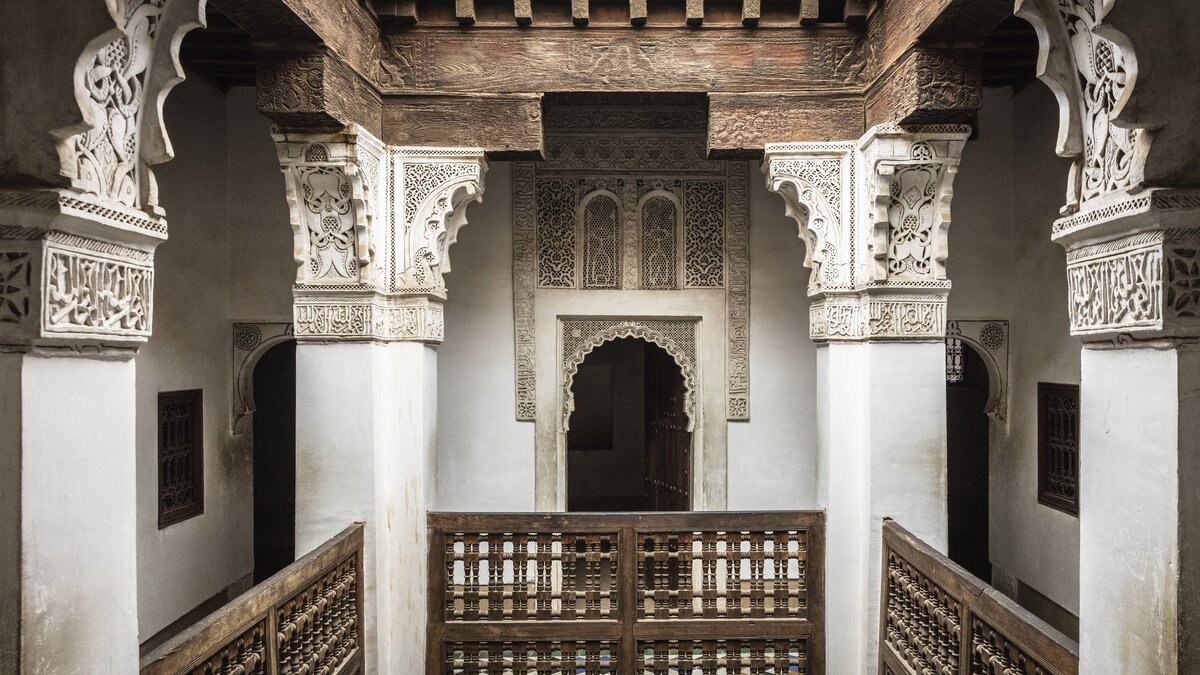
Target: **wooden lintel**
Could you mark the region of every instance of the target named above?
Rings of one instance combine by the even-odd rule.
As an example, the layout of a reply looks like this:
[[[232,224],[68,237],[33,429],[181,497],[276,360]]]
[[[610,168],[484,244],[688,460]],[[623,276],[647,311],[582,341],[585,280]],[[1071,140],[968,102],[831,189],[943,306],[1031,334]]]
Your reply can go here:
[[[858,139],[864,132],[864,101],[862,96],[812,93],[770,93],[730,94],[714,93],[709,95],[708,154],[711,159],[761,157],[766,144],[780,142],[814,142]]]
[[[743,0],[742,9],[742,24],[749,27],[757,26],[761,17],[761,0]]]
[[[796,90],[797,84],[809,90],[861,93],[866,62],[865,43],[859,30],[831,26],[820,31],[755,31],[718,29],[699,31],[687,27],[637,29],[593,25],[586,30],[544,30],[535,39],[521,31],[432,28],[390,33],[382,55],[380,86],[384,94],[409,94],[427,91],[454,93],[501,93],[526,91],[679,92],[739,92]]]
[[[531,0],[514,0],[514,19],[517,24],[523,26],[527,26],[532,24],[533,17],[532,13]]]
[[[475,0],[455,0],[456,17],[461,25],[470,25],[475,23],[476,17]]]
[[[571,0],[572,21],[577,26],[584,26],[588,24],[590,16],[589,0]]]
[[[876,79],[867,92],[866,109],[866,123],[868,127],[886,123],[913,124],[969,123],[982,104],[982,72],[980,50],[971,48],[939,49],[915,44]]]
[[[214,0],[213,4],[256,41],[283,44],[321,44],[358,74],[369,77],[377,65],[380,28],[376,18],[357,0]],[[406,6],[412,6],[412,18],[415,23],[416,0],[388,0],[399,11]]]
[[[637,26],[641,26],[645,24],[647,20],[647,4],[646,0],[629,0],[629,4],[630,24]]]
[[[866,0],[845,0],[843,12],[844,21],[848,23],[858,23],[863,21],[867,18],[868,10]]]
[[[820,7],[819,0],[800,0],[800,15],[799,20],[802,25],[811,25],[816,23],[819,17]]]
[[[327,48],[313,51],[291,52],[260,51],[256,53],[257,98],[259,110],[278,125],[291,128],[327,128],[337,126],[360,125],[376,136],[380,133],[380,97],[374,86]]]
[[[432,95],[391,96],[384,98],[382,114],[382,141],[394,145],[407,145],[465,147],[480,147],[494,159],[543,159],[543,143],[541,94],[471,95]]]

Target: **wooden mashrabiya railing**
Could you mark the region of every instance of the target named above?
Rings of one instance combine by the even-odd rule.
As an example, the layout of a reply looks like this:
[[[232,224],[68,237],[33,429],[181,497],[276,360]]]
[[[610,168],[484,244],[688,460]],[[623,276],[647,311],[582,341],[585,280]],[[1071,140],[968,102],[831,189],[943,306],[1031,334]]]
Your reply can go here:
[[[362,579],[363,523],[355,523],[327,542],[141,659],[140,675],[351,675],[363,671],[362,631],[363,611]]]
[[[558,673],[577,675],[710,675],[744,673],[815,674],[824,673],[824,514],[820,512],[562,514],[430,514],[430,612],[427,675],[528,675]]]
[[[1078,675],[1078,647],[1072,641],[889,519],[883,526],[883,564],[879,675]]]

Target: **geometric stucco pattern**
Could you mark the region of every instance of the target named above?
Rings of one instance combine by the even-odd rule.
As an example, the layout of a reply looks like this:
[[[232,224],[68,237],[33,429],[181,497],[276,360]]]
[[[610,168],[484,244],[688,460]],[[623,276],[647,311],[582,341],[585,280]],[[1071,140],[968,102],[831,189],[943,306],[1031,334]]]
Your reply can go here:
[[[537,415],[536,384],[535,296],[544,289],[560,291],[585,290],[723,290],[725,295],[726,413],[729,420],[749,418],[749,259],[745,162],[706,161],[703,137],[663,134],[630,136],[559,133],[547,134],[547,162],[516,164],[514,174],[514,286],[517,419],[533,421]]]

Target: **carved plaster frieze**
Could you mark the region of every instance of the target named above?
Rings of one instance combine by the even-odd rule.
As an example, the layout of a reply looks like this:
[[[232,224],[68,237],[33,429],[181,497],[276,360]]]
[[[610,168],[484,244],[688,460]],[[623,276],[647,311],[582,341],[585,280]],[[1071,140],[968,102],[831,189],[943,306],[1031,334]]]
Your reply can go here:
[[[179,47],[185,32],[204,25],[204,0],[111,0],[106,4],[114,24],[113,29],[93,40],[78,58],[73,83],[82,123],[54,131],[62,173],[76,192],[94,197],[98,201],[162,215],[157,203],[157,188],[149,166],[169,160],[173,154],[161,119],[163,98],[184,76],[178,60]]]
[[[1120,334],[1128,334],[1145,339],[1163,337],[1194,337],[1200,335],[1200,230],[1183,229],[1145,232],[1098,244],[1078,246],[1068,250],[1068,290],[1072,334],[1088,340],[1111,339]]]
[[[234,322],[231,328],[231,380],[233,384],[231,425],[232,432],[238,435],[248,430],[248,423],[256,409],[253,392],[253,380],[254,370],[262,356],[275,346],[294,339],[293,324],[285,322]]]
[[[815,301],[810,305],[810,339],[820,343],[839,342],[922,341],[942,340],[946,329],[946,293],[923,293],[914,295],[906,294],[834,294]]]
[[[560,377],[561,414],[560,429],[564,433],[569,430],[570,417],[575,409],[573,383],[579,367],[590,353],[604,344],[622,338],[638,338],[663,348],[679,366],[684,379],[684,409],[688,419],[688,432],[695,431],[697,419],[697,402],[700,398],[696,346],[696,320],[620,319],[572,319],[561,321],[561,352],[563,356]]]
[[[948,350],[953,340],[970,345],[981,357],[988,371],[989,379],[989,397],[984,411],[999,422],[1006,422],[1008,409],[1009,356],[1010,346],[1010,326],[1007,320],[989,320],[957,319],[947,321],[946,336]]]
[[[444,337],[443,299],[435,296],[420,296],[386,295],[368,291],[357,293],[309,293],[297,288],[293,302],[294,332],[298,340],[307,342],[316,341],[384,342],[409,341],[440,343]]]

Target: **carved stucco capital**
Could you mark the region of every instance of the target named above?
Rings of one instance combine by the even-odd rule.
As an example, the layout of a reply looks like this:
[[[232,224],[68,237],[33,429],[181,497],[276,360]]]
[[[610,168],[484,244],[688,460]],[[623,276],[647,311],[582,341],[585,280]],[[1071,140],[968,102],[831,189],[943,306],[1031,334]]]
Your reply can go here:
[[[806,246],[806,265],[812,268],[808,292],[814,299],[811,311],[811,336],[816,341],[937,340],[944,334],[946,297],[951,284],[946,276],[953,183],[970,128],[958,124],[903,128],[885,125],[871,129],[858,143],[803,143],[767,145],[764,167],[768,188],[783,196],[788,215],[797,221]]]
[[[81,18],[62,37],[66,44],[86,43],[68,71],[63,67],[60,82],[46,83],[27,97],[36,105],[75,111],[78,123],[47,131],[34,116],[29,125],[37,134],[18,132],[0,144],[5,152],[31,157],[31,161],[13,160],[35,181],[60,187],[0,189],[0,349],[52,353],[131,357],[152,332],[153,252],[168,232],[151,167],[174,156],[161,118],[165,97],[184,77],[177,58],[184,33],[203,24],[204,0],[122,0],[103,3],[108,17],[81,10]],[[56,176],[35,167],[46,147],[53,147]],[[52,58],[43,70],[58,71],[59,62]],[[97,31],[89,37],[81,37],[80,30]],[[16,68],[24,56],[15,54]]]
[[[1124,33],[1104,22],[1117,0],[1016,0],[1016,14],[1034,25],[1039,41],[1038,75],[1054,94],[1060,106],[1057,154],[1074,160],[1068,183],[1064,217],[1106,208],[1113,203],[1135,196],[1146,185],[1146,167],[1154,134],[1144,125],[1139,126],[1129,111],[1139,76],[1139,61],[1130,39]]]
[[[295,332],[298,340],[399,341],[441,342],[443,335],[442,306],[446,294],[443,275],[449,270],[448,251],[466,220],[465,205],[482,197],[485,167],[482,151],[469,149],[387,147],[360,127],[323,132],[276,130],[275,137],[287,188],[297,268],[294,302]]]

